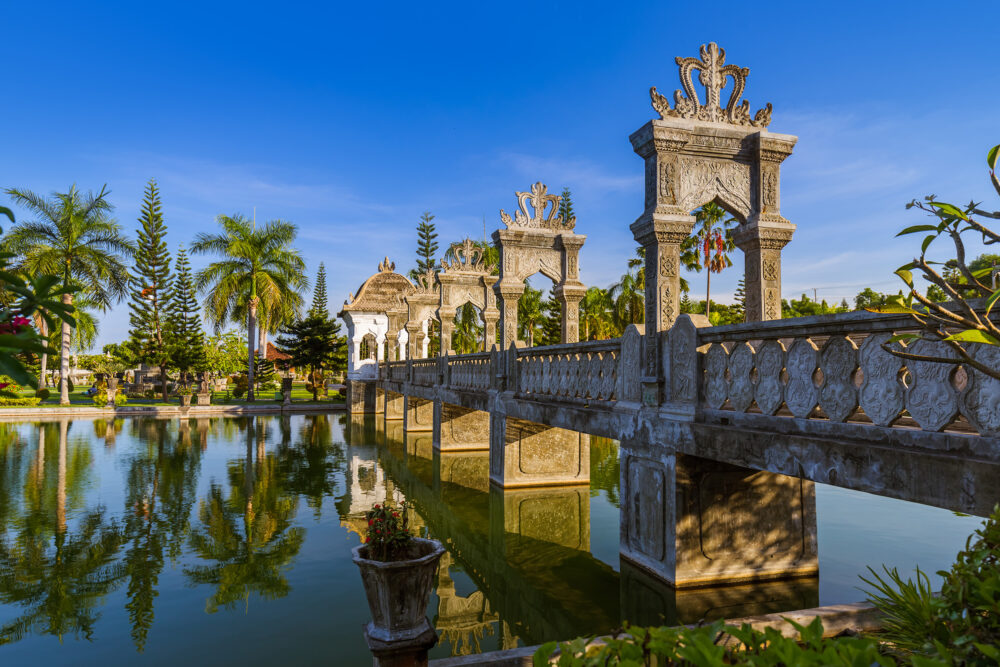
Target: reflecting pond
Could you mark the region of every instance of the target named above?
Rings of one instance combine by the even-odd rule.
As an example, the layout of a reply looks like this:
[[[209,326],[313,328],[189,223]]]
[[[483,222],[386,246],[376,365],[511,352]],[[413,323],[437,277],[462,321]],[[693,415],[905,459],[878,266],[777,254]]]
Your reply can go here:
[[[817,485],[820,576],[786,582],[675,592],[619,560],[619,470],[616,443],[592,439],[590,487],[500,492],[488,486],[486,452],[434,455],[429,434],[404,436],[400,423],[335,415],[274,416],[250,418],[53,420],[42,423],[0,423],[0,658],[5,664],[202,663],[215,659],[252,664],[277,661],[294,664],[371,664],[360,628],[369,618],[360,579],[349,555],[364,527],[363,511],[388,498],[410,502],[412,525],[447,545],[428,613],[442,638],[431,657],[490,650],[612,630],[624,619],[642,623],[683,622],[860,600],[857,575],[870,563],[934,571],[947,566],[980,520],[943,511]]]

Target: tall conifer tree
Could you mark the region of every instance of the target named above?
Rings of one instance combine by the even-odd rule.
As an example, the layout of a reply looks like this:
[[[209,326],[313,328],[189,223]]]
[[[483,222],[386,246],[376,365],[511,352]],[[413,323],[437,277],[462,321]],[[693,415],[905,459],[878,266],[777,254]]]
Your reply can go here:
[[[436,217],[426,210],[421,217],[421,221],[417,227],[418,236],[416,275],[420,275],[434,269],[437,263],[435,258],[439,245],[436,240],[437,236],[436,227],[432,221]]]
[[[329,319],[328,303],[326,283],[326,273],[324,264],[321,262],[317,273],[312,305],[309,313],[317,313],[326,319]]]
[[[162,215],[160,197],[155,179],[150,179],[146,186],[142,210],[138,219],[139,224],[135,256],[135,266],[130,279],[130,336],[140,361],[159,368],[163,399],[167,400],[167,366],[169,362],[169,351],[165,325],[170,306],[171,283],[170,256],[165,239],[167,230]]]
[[[572,202],[570,189],[566,187],[562,190],[558,211],[559,217],[565,222],[567,222],[575,217]]]
[[[172,365],[184,372],[205,370],[207,363],[205,348],[205,339],[198,312],[198,305],[189,262],[183,244],[177,252],[175,267],[176,273],[171,294],[171,305],[168,317],[168,332],[170,344],[170,356]]]

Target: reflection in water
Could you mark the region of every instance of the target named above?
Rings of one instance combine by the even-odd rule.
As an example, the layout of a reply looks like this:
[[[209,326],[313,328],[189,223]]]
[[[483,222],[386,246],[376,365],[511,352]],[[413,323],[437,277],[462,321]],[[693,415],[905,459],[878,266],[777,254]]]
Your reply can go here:
[[[314,415],[247,418],[50,420],[40,424],[0,424],[0,641],[10,662],[59,662],[134,661],[138,650],[165,662],[206,661],[206,647],[229,660],[328,662],[333,655],[346,665],[371,660],[358,628],[369,617],[363,591],[349,552],[366,529],[364,511],[388,499],[408,502],[410,525],[446,544],[429,613],[442,638],[431,657],[507,648],[552,639],[607,632],[627,621],[646,624],[687,622],[815,606],[817,578],[760,584],[676,591],[617,558],[619,468],[617,443],[591,438],[591,486],[499,491],[489,485],[487,451],[433,452],[431,433],[405,434],[399,421]],[[823,600],[827,603],[858,599],[852,588],[848,598]],[[49,636],[96,642],[56,641]],[[932,560],[930,570],[947,563]]]

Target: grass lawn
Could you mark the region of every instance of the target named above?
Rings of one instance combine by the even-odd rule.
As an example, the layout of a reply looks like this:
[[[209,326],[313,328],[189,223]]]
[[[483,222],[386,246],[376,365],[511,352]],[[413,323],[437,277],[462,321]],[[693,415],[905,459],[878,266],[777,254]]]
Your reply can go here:
[[[251,403],[243,399],[235,399],[229,391],[215,391],[212,396],[212,405],[257,405],[282,402],[280,391],[268,391],[259,393],[255,402]],[[344,399],[339,392],[330,391],[330,398],[313,401],[312,393],[306,390],[304,383],[293,383],[292,402],[299,405],[343,405]],[[135,406],[151,406],[180,405],[179,397],[171,396],[166,403],[160,399],[130,398],[124,407]],[[70,395],[70,405],[76,407],[95,407],[92,397],[86,394],[88,387],[78,387]],[[7,406],[11,407],[38,407],[42,408],[59,407],[59,393],[58,388],[49,387],[50,397],[36,406]],[[25,389],[20,392],[21,396],[28,397],[34,396],[34,390]]]

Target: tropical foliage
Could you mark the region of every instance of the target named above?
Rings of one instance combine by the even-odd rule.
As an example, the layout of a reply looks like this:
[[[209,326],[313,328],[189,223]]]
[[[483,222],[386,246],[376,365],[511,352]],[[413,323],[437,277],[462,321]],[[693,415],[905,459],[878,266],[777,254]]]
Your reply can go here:
[[[974,201],[963,207],[940,201],[932,194],[922,200],[912,200],[906,207],[924,210],[934,219],[933,223],[914,225],[904,229],[897,235],[924,234],[919,256],[895,271],[907,286],[907,293],[890,299],[887,304],[874,309],[878,312],[908,313],[919,327],[919,333],[906,333],[893,336],[883,347],[894,355],[907,359],[949,364],[964,363],[993,378],[1000,379],[1000,370],[975,358],[972,345],[1000,345],[1000,325],[991,314],[1000,298],[996,266],[973,268],[966,260],[966,232],[986,246],[1000,243],[1000,234],[975,218],[1000,220],[1000,211],[987,211]],[[929,248],[941,237],[952,241],[955,256],[943,264],[928,257]],[[905,343],[912,343],[919,340],[943,343],[952,355],[918,354],[909,351]],[[987,152],[987,164],[994,189],[1000,194],[1000,178],[997,174],[1000,151],[998,144]],[[919,289],[914,280],[914,270],[927,282],[942,291],[950,301],[942,304]],[[983,298],[982,305],[971,303],[973,298]]]

